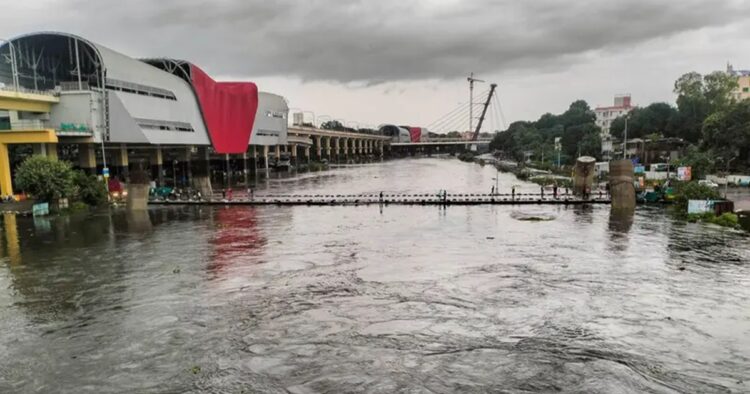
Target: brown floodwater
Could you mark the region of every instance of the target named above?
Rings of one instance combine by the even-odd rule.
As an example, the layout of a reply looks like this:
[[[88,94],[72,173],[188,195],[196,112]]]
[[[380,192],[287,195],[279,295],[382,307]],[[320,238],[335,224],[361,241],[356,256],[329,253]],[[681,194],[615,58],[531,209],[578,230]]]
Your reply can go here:
[[[713,226],[674,221],[663,208],[639,208],[633,217],[612,216],[608,207],[514,206],[425,207],[413,206],[210,208],[173,206],[135,214],[117,211],[44,219],[3,215],[0,233],[0,393],[167,393],[176,392],[253,393],[365,392],[369,393],[528,392],[670,393],[677,392],[750,392],[750,240],[746,233]],[[517,184],[519,191],[539,189],[493,169],[446,158],[404,160],[340,168],[327,172],[265,180],[256,194],[271,193],[447,192],[488,192],[497,180],[501,192]],[[522,220],[536,215],[552,221]]]

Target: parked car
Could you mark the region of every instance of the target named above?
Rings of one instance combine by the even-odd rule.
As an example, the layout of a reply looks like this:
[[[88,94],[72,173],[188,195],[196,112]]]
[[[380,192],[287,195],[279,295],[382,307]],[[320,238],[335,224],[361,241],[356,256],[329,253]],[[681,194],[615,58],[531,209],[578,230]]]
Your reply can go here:
[[[700,180],[699,183],[701,185],[707,186],[713,188],[719,188],[719,185],[716,183],[710,180]]]

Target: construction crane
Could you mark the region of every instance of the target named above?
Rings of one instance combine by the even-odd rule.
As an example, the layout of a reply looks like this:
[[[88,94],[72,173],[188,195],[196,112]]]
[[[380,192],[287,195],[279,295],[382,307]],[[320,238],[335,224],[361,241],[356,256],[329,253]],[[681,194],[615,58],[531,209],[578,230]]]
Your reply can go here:
[[[484,105],[482,113],[479,119],[479,121],[471,141],[477,141],[479,137],[482,125],[485,119],[486,114],[492,98],[497,87],[497,84],[490,84],[490,90]]]

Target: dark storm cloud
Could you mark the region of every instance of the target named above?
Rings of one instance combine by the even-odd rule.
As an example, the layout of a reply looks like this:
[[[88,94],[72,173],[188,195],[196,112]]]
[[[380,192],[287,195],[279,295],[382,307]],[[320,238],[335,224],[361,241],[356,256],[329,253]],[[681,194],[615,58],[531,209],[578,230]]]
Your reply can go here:
[[[534,0],[479,0],[473,1],[439,0],[406,1],[402,0],[220,0],[211,2],[194,0],[100,0],[96,1],[68,0],[53,3],[66,17],[51,24],[56,28],[73,31],[132,55],[186,58],[205,66],[214,74],[246,76],[296,76],[304,80],[363,81],[371,83],[394,80],[458,77],[471,71],[482,73],[521,69],[539,70],[565,67],[582,55],[596,51],[622,49],[653,39],[704,28],[724,25],[748,18],[750,7],[745,1],[703,0],[588,0],[582,1]]]

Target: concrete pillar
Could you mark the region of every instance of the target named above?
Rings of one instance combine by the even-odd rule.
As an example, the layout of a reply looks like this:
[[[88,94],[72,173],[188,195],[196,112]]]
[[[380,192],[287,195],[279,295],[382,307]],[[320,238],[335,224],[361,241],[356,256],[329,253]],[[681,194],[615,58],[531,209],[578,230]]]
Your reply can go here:
[[[280,145],[276,145],[275,148],[275,156],[277,160],[280,158],[281,154],[281,147]]]
[[[209,148],[205,146],[201,146],[197,148],[198,152],[194,160],[191,160],[191,187],[199,191],[205,200],[210,200],[212,197],[212,190],[210,178],[210,159]]]
[[[308,164],[310,161],[311,157],[311,148],[310,146],[306,146],[304,150],[305,150],[305,159],[306,157]]]
[[[330,161],[332,158],[332,147],[331,141],[332,137],[325,137],[324,140],[325,140],[324,145],[325,151],[325,155]]]
[[[39,155],[49,157],[56,160],[58,158],[57,149],[57,144],[51,143],[41,143],[39,144],[33,144],[32,146],[34,155]]]
[[[97,165],[96,160],[96,155],[95,153],[97,146],[93,144],[78,144],[79,162],[79,167],[85,172],[90,175],[96,174]]]
[[[249,166],[251,173],[252,176],[255,177],[257,173],[258,160],[258,156],[257,147],[253,145],[254,146],[250,146],[250,158],[251,162],[250,162]]]
[[[164,186],[163,156],[162,150],[160,146],[157,146],[156,149],[152,150],[150,154],[150,160],[152,176],[152,179],[156,180],[159,186]]]
[[[247,152],[242,153],[243,169],[244,182],[245,188],[248,188],[250,184],[249,181],[248,157],[248,156]]]
[[[129,172],[129,164],[127,148],[126,144],[121,144],[115,149],[111,151],[112,155],[111,160],[114,168],[116,169],[115,174],[120,175],[121,180],[127,179]]]
[[[263,156],[264,167],[267,171],[269,169],[269,165],[268,161],[269,155],[269,147],[266,145],[264,145],[262,154]]]
[[[290,147],[290,153],[292,165],[296,167],[298,164],[298,158],[297,145],[295,144],[290,144],[289,149]]]
[[[232,171],[231,167],[230,156],[229,154],[225,154],[224,157],[224,173],[225,185],[226,189],[231,188],[232,182]]]
[[[610,162],[610,171],[609,176],[611,200],[611,208],[614,210],[634,210],[636,202],[635,188],[633,182],[633,163],[629,160],[620,160]]]
[[[184,168],[186,181],[186,186],[191,185],[193,176],[192,171],[192,152],[193,146],[188,146],[184,148],[182,160],[184,164]]]
[[[336,137],[335,139],[334,137],[334,155],[337,163],[341,155],[341,147],[340,142],[341,138],[340,137]]]
[[[358,139],[360,140],[357,140],[358,148],[358,152],[360,155],[364,154],[364,142],[362,139]]]
[[[11,174],[10,163],[7,144],[3,143],[0,143],[0,194],[3,196],[8,196],[13,195],[13,192]]]
[[[316,148],[316,159],[319,160],[322,158],[322,137],[320,136],[314,136],[314,140]]]

